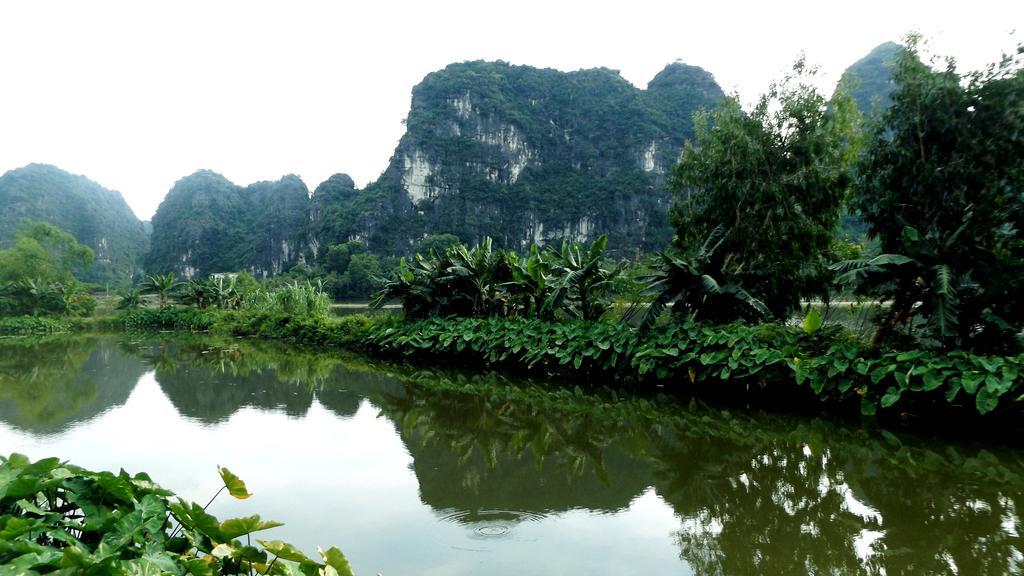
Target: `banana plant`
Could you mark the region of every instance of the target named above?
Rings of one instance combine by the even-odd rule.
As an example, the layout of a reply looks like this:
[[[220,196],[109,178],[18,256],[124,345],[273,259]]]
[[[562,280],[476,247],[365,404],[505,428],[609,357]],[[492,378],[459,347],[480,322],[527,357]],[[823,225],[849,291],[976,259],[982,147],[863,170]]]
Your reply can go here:
[[[833,264],[830,268],[836,274],[835,283],[850,286],[858,293],[869,294],[884,302],[892,302],[887,311],[881,316],[872,343],[881,343],[898,327],[913,329],[917,324],[938,341],[949,346],[958,346],[965,343],[965,329],[960,320],[962,299],[981,288],[971,280],[970,271],[958,272],[946,260],[945,255],[955,247],[963,227],[948,238],[942,240],[921,234],[914,227],[906,226],[902,232],[903,254],[883,254],[870,258],[847,260]]]
[[[714,324],[728,323],[743,320],[766,320],[771,318],[771,312],[765,304],[750,294],[724,270],[725,264],[717,252],[721,242],[721,230],[716,230],[705,241],[696,255],[686,258],[671,251],[664,251],[657,254],[656,272],[639,278],[646,286],[640,293],[651,298],[650,303],[636,302],[626,311],[625,318],[631,322],[637,322],[642,329],[649,329],[665,310],[671,305],[673,314],[694,322],[706,322]]]
[[[558,258],[552,262],[553,288],[543,303],[540,314],[542,317],[555,314],[560,309],[570,316],[589,321],[597,320],[606,312],[611,302],[610,294],[615,278],[619,276],[624,268],[624,263],[611,264],[605,257],[607,237],[602,235],[585,250],[579,244],[571,242],[563,242]]]
[[[513,312],[527,318],[533,317],[548,320],[553,319],[553,311],[544,308],[544,303],[551,295],[554,289],[550,260],[537,245],[531,245],[529,256],[521,257],[513,252],[506,253],[512,280],[499,285],[513,303]]]

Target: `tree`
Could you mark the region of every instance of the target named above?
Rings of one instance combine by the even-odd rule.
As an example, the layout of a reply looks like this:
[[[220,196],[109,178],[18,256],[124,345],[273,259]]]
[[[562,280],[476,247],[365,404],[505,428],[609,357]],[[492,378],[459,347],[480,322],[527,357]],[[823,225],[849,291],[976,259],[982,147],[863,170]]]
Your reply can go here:
[[[75,275],[84,272],[93,262],[93,253],[91,249],[78,243],[73,236],[48,223],[25,220],[18,231],[14,247],[0,251],[0,282],[11,282],[27,280],[64,283],[68,284],[76,282]]]
[[[461,244],[457,235],[445,233],[443,234],[429,234],[417,241],[413,248],[414,253],[428,255],[432,252],[439,254],[443,253],[449,248]]]
[[[784,318],[799,307],[801,298],[827,294],[826,268],[830,241],[835,233],[844,201],[854,180],[853,167],[859,145],[859,116],[852,98],[840,91],[829,102],[811,85],[815,72],[800,59],[782,82],[773,84],[748,115],[743,111],[736,95],[726,99],[718,108],[695,115],[696,141],[687,144],[673,173],[672,186],[678,198],[669,215],[676,231],[676,244],[686,257],[696,257],[717,229],[722,231],[715,251],[722,265],[713,275],[730,278],[753,297],[763,302],[775,317]]]
[[[879,239],[882,255],[874,260],[845,262],[836,266],[860,292],[892,303],[880,321],[876,341],[886,341],[902,326],[924,328],[918,332],[944,346],[994,349],[1019,347],[1014,334],[1024,328],[1024,93],[1024,48],[981,71],[960,75],[952,58],[934,68],[919,59],[919,37],[910,37],[907,50],[896,59],[893,72],[897,87],[892,96],[892,105],[877,122],[859,168],[860,180],[854,203],[869,226],[869,232]]]
[[[173,273],[162,274],[148,276],[141,286],[142,293],[150,293],[158,295],[160,308],[166,308],[168,297],[183,284],[175,279]]]

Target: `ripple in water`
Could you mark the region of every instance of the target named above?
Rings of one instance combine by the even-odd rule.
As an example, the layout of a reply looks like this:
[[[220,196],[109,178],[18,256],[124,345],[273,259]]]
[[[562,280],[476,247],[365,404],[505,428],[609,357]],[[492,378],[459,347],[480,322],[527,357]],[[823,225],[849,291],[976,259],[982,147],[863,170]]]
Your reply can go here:
[[[509,535],[514,526],[522,522],[540,522],[547,517],[543,514],[528,511],[508,510],[454,510],[440,516],[439,521],[457,524],[472,528],[476,535],[485,538],[499,538]]]

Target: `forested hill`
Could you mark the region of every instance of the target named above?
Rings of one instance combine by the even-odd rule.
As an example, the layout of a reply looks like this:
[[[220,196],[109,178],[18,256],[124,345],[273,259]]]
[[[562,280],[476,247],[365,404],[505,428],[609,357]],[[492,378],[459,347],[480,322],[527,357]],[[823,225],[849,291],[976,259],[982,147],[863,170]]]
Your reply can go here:
[[[310,204],[307,186],[296,175],[288,175],[275,182],[258,182],[244,188],[211,171],[201,170],[176,182],[160,205],[152,220],[151,249],[145,261],[146,272],[172,272],[183,278],[204,277],[212,273],[246,270],[259,277],[274,275],[288,269],[298,261],[302,251],[307,248]]]
[[[32,164],[24,167],[8,171],[0,179],[0,248],[11,246],[21,219],[30,219],[50,223],[72,234],[78,242],[89,246],[95,253],[94,264],[83,276],[83,280],[100,283],[127,284],[138,270],[138,262],[147,249],[147,237],[142,224],[136,217],[119,192],[107,189],[83,176],[74,175],[50,165]]]
[[[663,248],[671,239],[671,229],[665,216],[671,199],[664,182],[686,139],[692,136],[692,114],[701,107],[715,105],[724,94],[709,72],[680,63],[670,64],[641,91],[614,71],[604,68],[568,72],[480,61],[455,64],[428,75],[413,91],[406,131],[381,178],[363,190],[335,193],[318,199],[317,215],[331,215],[331,222],[315,224],[315,239],[322,245],[360,238],[378,253],[406,253],[416,239],[431,233],[452,233],[472,244],[490,235],[500,244],[516,248],[534,242],[556,242],[563,238],[586,240],[607,233],[611,245],[622,250]]]
[[[847,68],[841,77],[838,88],[848,90],[863,114],[868,117],[891,105],[891,93],[895,87],[892,77],[892,65],[896,58],[906,48],[893,42],[886,42],[873,49],[870,53]]]

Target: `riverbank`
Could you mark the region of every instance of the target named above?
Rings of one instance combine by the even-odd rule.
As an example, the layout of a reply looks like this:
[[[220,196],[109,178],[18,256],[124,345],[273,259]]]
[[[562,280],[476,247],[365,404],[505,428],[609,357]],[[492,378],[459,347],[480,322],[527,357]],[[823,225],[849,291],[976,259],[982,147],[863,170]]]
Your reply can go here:
[[[237,337],[277,340],[314,348],[343,349],[430,365],[458,366],[569,379],[579,386],[601,385],[620,390],[666,392],[680,397],[840,414],[876,415],[888,419],[915,419],[1012,428],[1024,402],[1024,356],[985,356],[963,351],[947,352],[924,350],[879,353],[836,326],[805,334],[801,327],[772,324],[707,326],[688,324],[663,324],[644,332],[621,323],[461,318],[406,321],[390,316],[299,317],[280,314],[173,308],[132,310],[113,318],[44,325],[79,330],[99,327],[129,331],[207,331]]]

